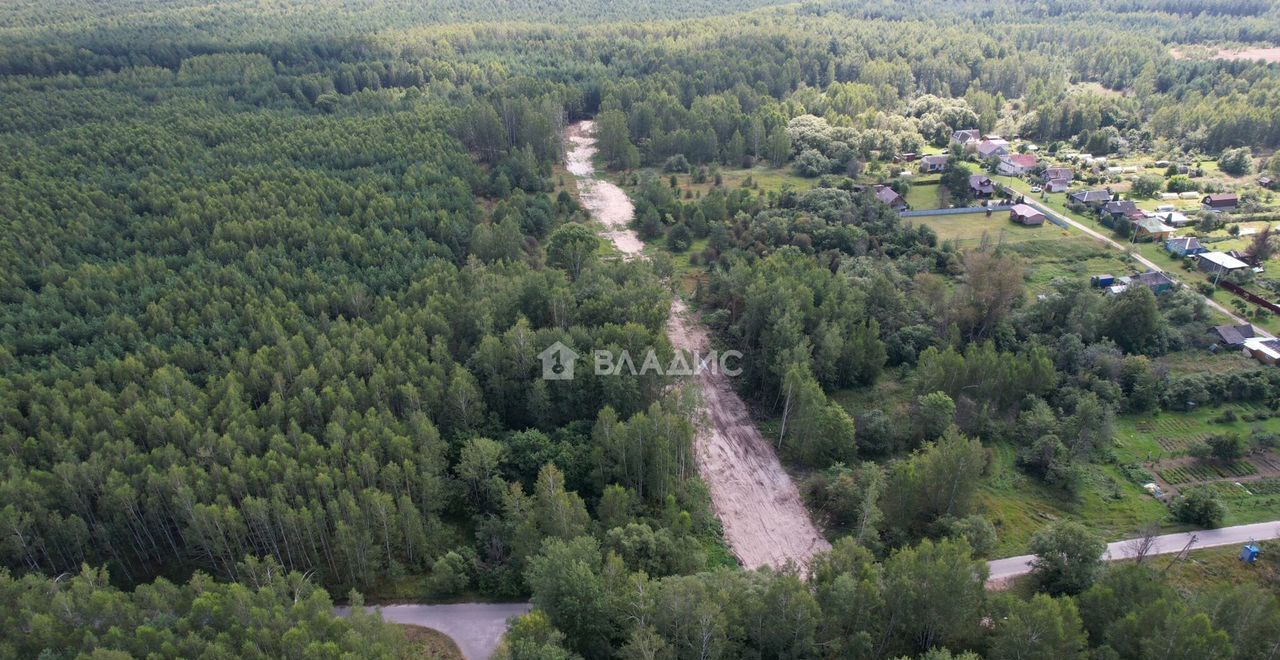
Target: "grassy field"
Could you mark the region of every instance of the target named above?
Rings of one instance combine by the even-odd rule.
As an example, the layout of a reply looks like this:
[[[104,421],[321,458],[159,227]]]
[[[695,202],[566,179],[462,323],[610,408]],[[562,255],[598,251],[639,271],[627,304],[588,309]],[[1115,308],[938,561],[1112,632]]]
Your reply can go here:
[[[1230,431],[1248,433],[1254,426],[1280,433],[1280,417],[1248,422],[1243,417],[1263,411],[1261,406],[1231,406],[1188,413],[1163,413],[1151,416],[1121,416],[1117,421],[1115,464],[1089,464],[1079,496],[1070,497],[1017,470],[1014,447],[1004,445],[993,446],[993,466],[983,482],[980,494],[980,510],[997,528],[999,539],[996,556],[1009,556],[1025,552],[1030,537],[1045,525],[1056,520],[1075,520],[1111,541],[1136,535],[1145,525],[1156,523],[1165,533],[1188,528],[1170,519],[1166,506],[1142,489],[1140,474],[1120,467],[1179,455],[1211,433]],[[1246,524],[1274,519],[1280,511],[1280,478],[1272,478],[1236,485],[1229,480],[1212,485],[1229,509],[1224,525]],[[1227,423],[1214,422],[1227,408],[1237,412],[1238,420]]]
[[[1157,364],[1168,369],[1171,375],[1176,376],[1198,373],[1217,374],[1254,369],[1260,367],[1257,362],[1237,351],[1221,351],[1214,353],[1199,349],[1191,349],[1167,354],[1154,359]]]
[[[1069,236],[1065,231],[1051,224],[1035,227],[1027,227],[1010,221],[1008,212],[995,212],[988,216],[983,210],[979,212],[930,217],[910,218],[909,222],[930,227],[938,235],[939,241],[952,241],[961,249],[972,248],[980,245],[984,239],[994,244],[1003,244],[1060,239]]]
[[[758,166],[748,169],[721,169],[722,186],[729,190],[744,187],[744,182],[750,179],[750,188],[766,192],[777,192],[788,186],[798,191],[812,189],[818,185],[819,178],[808,178],[797,175],[789,168],[776,168],[765,166]],[[677,184],[683,198],[686,191],[691,191],[696,196],[705,195],[711,191],[716,183],[710,174],[703,183],[694,183],[694,174],[676,174]],[[655,170],[650,171],[668,181],[671,175]]]
[[[1245,482],[1238,484],[1230,482],[1221,482],[1201,487],[1213,490],[1227,506],[1227,514],[1223,522],[1224,526],[1246,524],[1276,519],[1280,514],[1280,478],[1267,478],[1262,480]]]
[[[1014,447],[1002,445],[992,448],[994,458],[991,473],[984,480],[980,494],[982,511],[997,528],[999,540],[995,556],[1010,556],[1025,553],[1031,536],[1047,524],[1057,520],[1072,520],[1080,522],[1109,540],[1116,540],[1131,536],[1150,523],[1159,523],[1171,530],[1179,528],[1169,524],[1166,507],[1143,491],[1140,485],[1124,477],[1115,466],[1088,464],[1084,484],[1078,497],[1071,498],[1016,469]]]
[[[1095,240],[1077,233],[1064,235],[1064,230],[1047,224],[1044,229],[1050,229],[1061,238],[1054,241],[1039,241],[1012,245],[1010,249],[1024,258],[1027,265],[1026,280],[1029,294],[1033,295],[1047,292],[1055,279],[1064,279],[1085,282],[1093,275],[1109,274],[1119,276],[1134,271],[1137,264],[1120,252],[1100,244]]]
[[[1240,561],[1241,546],[1231,546],[1193,550],[1186,559],[1177,561],[1171,556],[1162,556],[1149,559],[1158,569],[1167,570],[1165,574],[1167,581],[1176,588],[1184,590],[1197,590],[1217,586],[1254,584],[1274,590],[1280,580],[1280,543],[1273,541],[1259,542],[1261,553],[1257,563],[1250,565]]]
[[[927,210],[936,209],[941,207],[941,185],[935,184],[912,185],[905,198],[911,209],[916,210]]]

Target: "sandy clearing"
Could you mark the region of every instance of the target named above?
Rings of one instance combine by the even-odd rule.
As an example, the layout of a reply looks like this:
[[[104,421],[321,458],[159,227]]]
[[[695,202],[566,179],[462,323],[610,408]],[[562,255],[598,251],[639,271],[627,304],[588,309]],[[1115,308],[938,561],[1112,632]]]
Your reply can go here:
[[[732,388],[728,376],[717,369],[707,369],[697,376],[702,395],[704,412],[712,423],[702,425],[695,447],[695,456],[699,471],[709,488],[715,510],[723,525],[726,539],[732,551],[747,569],[765,566],[779,568],[791,563],[806,568],[814,554],[829,550],[830,546],[813,525],[796,486],[782,467],[772,447],[762,436],[750,418],[745,404]],[[680,298],[675,298],[668,324],[668,335],[676,349],[704,355],[711,349],[706,329]]]
[[[1189,59],[1195,56],[1205,54],[1212,59],[1254,61],[1261,61],[1267,63],[1280,63],[1280,47],[1252,47],[1240,49],[1197,47],[1191,47],[1185,50],[1179,46],[1170,50],[1171,56],[1175,59]]]
[[[581,202],[591,215],[606,228],[604,234],[626,258],[632,258],[640,254],[644,245],[629,225],[634,213],[634,207],[624,190],[609,182],[596,178],[593,157],[597,151],[592,133],[595,124],[589,120],[573,124],[566,130],[566,136],[572,147],[567,151],[566,169],[577,178]]]
[[[695,444],[695,456],[700,475],[708,485],[714,509],[722,523],[727,545],[746,569],[765,567],[781,568],[789,564],[806,567],[814,554],[831,549],[810,519],[797,488],[783,468],[770,444],[763,438],[749,416],[746,405],[733,390],[727,376],[717,370],[705,370],[696,377],[702,396],[705,423],[700,424]],[[591,158],[595,151],[591,122],[586,121],[571,125],[565,134],[572,146],[567,155],[567,169],[577,177],[585,207],[609,230],[605,235],[628,257],[639,254],[644,245],[628,227],[634,209],[624,191],[608,181],[597,179]],[[707,330],[681,299],[675,298],[666,330],[674,348],[706,355],[710,345]]]

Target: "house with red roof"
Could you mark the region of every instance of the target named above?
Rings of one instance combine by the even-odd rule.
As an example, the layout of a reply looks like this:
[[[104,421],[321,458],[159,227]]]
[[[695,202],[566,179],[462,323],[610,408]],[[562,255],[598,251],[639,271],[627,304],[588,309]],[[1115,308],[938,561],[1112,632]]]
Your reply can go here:
[[[1000,174],[1016,176],[1025,174],[1035,168],[1038,162],[1036,156],[1032,154],[1006,154],[1001,156],[997,169]]]

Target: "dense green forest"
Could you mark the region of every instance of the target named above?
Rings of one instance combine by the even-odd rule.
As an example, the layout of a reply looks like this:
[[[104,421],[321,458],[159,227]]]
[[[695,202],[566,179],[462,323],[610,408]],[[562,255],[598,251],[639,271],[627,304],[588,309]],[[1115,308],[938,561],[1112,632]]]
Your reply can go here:
[[[1180,593],[1138,568],[1044,567],[1033,600],[983,591],[994,529],[974,504],[994,444],[1014,446],[1020,468],[1069,497],[1086,477],[1082,466],[1107,454],[1117,413],[1280,398],[1276,370],[1170,376],[1151,360],[1194,344],[1213,319],[1190,291],[1156,297],[1143,288],[1106,300],[1069,281],[1029,302],[1017,254],[995,247],[964,251],[905,221],[854,181],[904,153],[946,146],[954,129],[977,128],[1098,151],[1215,157],[1227,147],[1280,147],[1280,69],[1267,63],[1174,57],[1172,47],[1280,41],[1280,12],[1272,3],[1163,1],[770,2],[192,2],[188,0],[12,2],[0,8],[0,563],[5,609],[0,657],[93,655],[404,656],[401,636],[366,616],[335,620],[330,601],[356,591],[401,598],[532,598],[538,610],[516,623],[504,652],[512,657],[953,657],[1266,657],[1280,632],[1275,596],[1244,588]],[[745,352],[740,390],[764,418],[785,418],[778,451],[807,475],[802,488],[837,545],[810,570],[743,572],[734,567],[692,460],[696,401],[661,376],[542,381],[537,354],[555,340],[580,349],[672,350],[665,334],[676,264],[691,258],[702,276],[693,297],[720,341]],[[677,254],[634,263],[613,258],[558,170],[566,124],[594,117],[603,161],[633,193],[637,232]],[[788,167],[817,182],[811,190],[715,186],[705,195],[681,196],[666,179],[760,164]],[[849,417],[830,395],[898,379],[914,402],[907,424],[874,407]],[[1087,558],[1097,540],[1070,526],[1040,538],[1047,551]]]

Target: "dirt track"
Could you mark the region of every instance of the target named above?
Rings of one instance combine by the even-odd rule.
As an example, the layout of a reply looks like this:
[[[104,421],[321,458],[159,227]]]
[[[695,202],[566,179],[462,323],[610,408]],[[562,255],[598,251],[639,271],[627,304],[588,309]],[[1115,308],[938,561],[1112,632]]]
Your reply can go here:
[[[726,375],[715,370],[705,370],[697,377],[709,423],[702,424],[694,447],[699,472],[708,486],[716,512],[723,525],[727,544],[744,567],[751,569],[766,566],[778,568],[790,563],[806,567],[813,554],[831,548],[812,523],[796,488],[772,449],[749,418],[746,406],[733,390]],[[609,231],[605,234],[625,256],[639,255],[644,245],[628,227],[634,209],[624,191],[609,182],[596,178],[591,158],[595,151],[591,122],[581,122],[570,127],[566,134],[571,144],[566,167],[577,178],[583,204]],[[678,297],[673,304],[667,332],[675,348],[705,354],[710,345],[705,327]]]
[[[592,121],[584,121],[571,125],[566,132],[566,137],[571,145],[566,158],[566,169],[575,176],[579,188],[580,200],[594,218],[607,229],[604,234],[626,258],[630,258],[640,254],[644,245],[629,225],[634,213],[634,207],[626,193],[616,185],[596,178],[593,158],[597,151],[592,133],[594,126]]]

